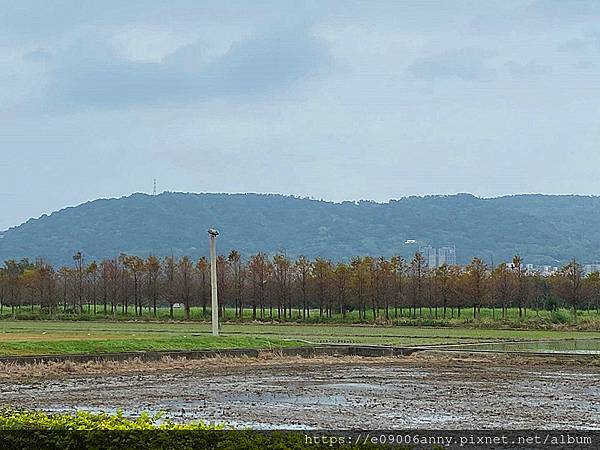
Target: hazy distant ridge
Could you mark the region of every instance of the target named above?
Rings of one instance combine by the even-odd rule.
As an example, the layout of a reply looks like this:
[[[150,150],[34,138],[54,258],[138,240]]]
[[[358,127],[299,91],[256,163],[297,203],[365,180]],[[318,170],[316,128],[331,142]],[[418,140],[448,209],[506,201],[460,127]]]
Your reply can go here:
[[[338,259],[359,255],[388,256],[395,254],[410,255],[416,246],[404,245],[408,238],[435,245],[456,244],[459,263],[475,255],[497,262],[519,252],[526,262],[556,264],[575,257],[585,262],[600,259],[600,197],[577,196],[517,195],[490,199],[481,199],[468,194],[405,198],[387,203],[353,202],[335,203],[277,195],[241,194],[202,194],[164,193],[157,196],[137,194],[122,198],[97,200],[35,219],[3,232],[0,244],[0,259],[42,256],[54,263],[70,263],[74,251],[82,250],[88,260],[114,256],[120,253],[199,256],[206,253],[208,243],[206,229],[213,226],[220,230],[219,249],[222,254],[234,248],[246,255],[260,251],[271,253],[282,251],[293,257],[300,254]]]

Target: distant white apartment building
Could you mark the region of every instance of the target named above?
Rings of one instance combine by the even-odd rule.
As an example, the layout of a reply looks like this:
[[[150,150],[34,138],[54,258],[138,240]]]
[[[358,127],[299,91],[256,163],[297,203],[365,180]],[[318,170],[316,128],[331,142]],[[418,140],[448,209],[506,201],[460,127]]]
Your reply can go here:
[[[455,246],[446,245],[448,246],[443,246],[437,249],[437,266],[448,265],[456,265],[457,261],[456,256],[456,250]]]
[[[456,265],[456,250],[455,246],[448,245],[437,248],[430,245],[419,248],[420,252],[424,257],[428,267],[433,268],[441,267],[443,265]]]
[[[530,274],[536,273],[542,276],[547,277],[551,276],[558,272],[558,267],[547,265],[536,265],[529,263],[523,263],[519,266],[521,270]],[[509,270],[515,270],[516,266],[512,262],[508,262],[506,265]]]
[[[559,269],[555,266],[545,265],[543,265],[538,267],[538,272],[541,276],[546,277],[552,276],[553,275],[557,273]]]
[[[600,272],[600,263],[593,263],[589,264],[585,264],[583,267],[583,272],[584,276],[586,276],[592,273],[599,272]]]
[[[421,247],[420,252],[423,256],[428,267],[431,268],[436,268],[437,266],[437,249],[429,245],[430,246],[427,246]]]

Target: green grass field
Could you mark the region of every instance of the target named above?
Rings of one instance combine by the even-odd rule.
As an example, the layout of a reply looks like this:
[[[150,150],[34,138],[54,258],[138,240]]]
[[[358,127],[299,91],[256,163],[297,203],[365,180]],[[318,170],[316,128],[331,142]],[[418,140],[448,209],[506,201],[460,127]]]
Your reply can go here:
[[[278,317],[275,309],[272,320],[268,309],[266,309],[264,318],[257,317],[258,321],[269,322],[315,324],[365,324],[374,323],[407,326],[427,326],[464,327],[545,329],[557,326],[588,330],[600,330],[600,313],[593,309],[579,311],[575,321],[571,310],[563,308],[552,311],[545,310],[525,309],[520,318],[518,308],[508,308],[506,319],[502,319],[500,309],[481,308],[479,319],[474,320],[472,307],[462,308],[460,318],[456,307],[453,312],[448,307],[446,317],[443,317],[442,309],[438,307],[437,316],[434,308],[425,307],[416,311],[416,318],[412,309],[404,308],[397,313],[392,307],[389,312],[389,319],[385,319],[383,310],[379,310],[379,316],[374,320],[372,310],[367,310],[366,319],[359,319],[357,311],[348,312],[345,316],[335,312],[332,317],[320,316],[318,310],[311,310],[309,318],[302,318],[298,311],[294,310],[291,318]],[[92,308],[85,307],[82,313],[63,312],[62,310],[56,310],[50,315],[40,310],[39,306],[15,308],[15,311],[5,305],[0,311],[0,320],[12,319],[33,320],[40,319],[90,321],[184,321],[184,308],[175,308],[171,319],[169,307],[159,307],[156,316],[146,307],[141,315],[135,316],[133,306],[126,315],[119,309],[113,314],[105,314],[100,304],[95,315]],[[251,309],[245,308],[243,321],[235,316],[235,309],[227,308],[222,322],[254,322]],[[210,319],[210,309],[204,314],[200,307],[191,307],[190,321],[202,322]]]
[[[32,355],[117,352],[126,351],[218,349],[243,348],[265,348],[332,343],[408,346],[481,342],[501,340],[539,340],[600,338],[600,331],[568,331],[467,328],[456,327],[446,328],[404,326],[400,327],[383,326],[280,324],[222,324],[222,336],[215,338],[210,335],[210,324],[182,322],[110,322],[3,320],[0,324],[0,355]]]

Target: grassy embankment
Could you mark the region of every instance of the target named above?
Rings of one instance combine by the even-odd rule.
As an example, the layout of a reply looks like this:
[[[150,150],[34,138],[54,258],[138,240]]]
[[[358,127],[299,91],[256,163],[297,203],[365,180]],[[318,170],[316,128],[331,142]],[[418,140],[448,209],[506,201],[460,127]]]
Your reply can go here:
[[[215,338],[210,335],[210,324],[183,322],[124,322],[30,321],[4,320],[0,322],[0,355],[28,355],[94,353],[160,350],[186,350],[248,348],[271,348],[314,344],[337,343],[407,346],[480,342],[508,340],[539,340],[600,338],[600,331],[548,330],[526,330],[456,327],[452,328],[331,325],[281,324],[222,324],[222,336]]]

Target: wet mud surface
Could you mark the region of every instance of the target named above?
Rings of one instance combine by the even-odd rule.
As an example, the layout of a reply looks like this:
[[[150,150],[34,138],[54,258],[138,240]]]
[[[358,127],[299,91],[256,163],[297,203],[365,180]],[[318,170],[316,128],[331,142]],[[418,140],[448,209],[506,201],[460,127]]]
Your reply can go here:
[[[8,407],[70,412],[79,409],[94,411],[114,411],[121,408],[125,414],[165,411],[166,416],[176,421],[199,419],[212,422],[224,422],[237,427],[250,426],[256,428],[385,429],[418,428],[454,429],[492,428],[551,429],[600,429],[600,369],[598,365],[572,364],[567,361],[539,360],[517,357],[451,357],[423,355],[399,358],[376,358],[284,359],[277,361],[219,362],[167,367],[160,370],[121,371],[115,366],[103,374],[64,373],[43,377],[0,380],[0,407]]]

